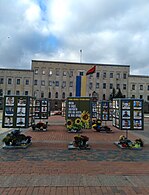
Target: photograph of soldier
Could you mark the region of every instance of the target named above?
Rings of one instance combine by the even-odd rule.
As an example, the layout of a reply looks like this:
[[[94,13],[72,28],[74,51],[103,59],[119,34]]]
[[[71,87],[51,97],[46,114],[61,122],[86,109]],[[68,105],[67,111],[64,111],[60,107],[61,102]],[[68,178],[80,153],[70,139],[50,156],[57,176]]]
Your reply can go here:
[[[14,97],[6,97],[6,105],[14,105]]]
[[[124,128],[129,129],[130,127],[130,120],[122,120],[122,128]]]
[[[130,110],[123,110],[122,113],[122,117],[125,118],[130,118]]]
[[[135,101],[133,102],[134,110],[136,108],[137,109],[141,109],[142,107],[142,101]]]
[[[122,101],[122,109],[130,109],[130,101],[129,100],[126,100]]]

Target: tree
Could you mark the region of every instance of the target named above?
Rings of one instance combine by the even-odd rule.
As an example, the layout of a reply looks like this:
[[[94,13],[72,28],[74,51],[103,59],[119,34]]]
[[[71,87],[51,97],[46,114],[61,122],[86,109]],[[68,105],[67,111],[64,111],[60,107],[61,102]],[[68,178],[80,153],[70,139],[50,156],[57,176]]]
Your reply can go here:
[[[111,99],[115,98],[116,94],[116,92],[115,88],[113,88],[112,93],[110,95],[109,100],[113,100]]]
[[[124,98],[124,95],[122,93],[120,88],[119,88],[117,93],[114,98]]]

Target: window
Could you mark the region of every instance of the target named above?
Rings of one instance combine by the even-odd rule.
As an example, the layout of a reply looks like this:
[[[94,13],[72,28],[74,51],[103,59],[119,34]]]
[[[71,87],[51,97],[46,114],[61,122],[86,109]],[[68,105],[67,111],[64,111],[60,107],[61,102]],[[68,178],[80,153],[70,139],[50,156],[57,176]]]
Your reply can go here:
[[[62,88],[65,88],[66,86],[66,81],[63,81],[62,86]]]
[[[4,84],[4,78],[0,78],[0,84]]]
[[[20,85],[20,79],[17,79],[16,81],[17,85]]]
[[[59,87],[57,86],[59,86],[59,81],[56,81],[55,86]]]
[[[105,100],[105,94],[103,94],[103,100]]]
[[[59,76],[59,69],[56,69],[56,76]]]
[[[125,72],[123,75],[123,79],[126,79],[127,75]]]
[[[149,84],[147,88],[149,91]]]
[[[17,90],[16,93],[16,95],[20,95],[20,91]]]
[[[93,74],[90,74],[89,77],[90,80],[93,76]]]
[[[72,77],[73,75],[73,70],[70,70],[69,76]]]
[[[103,73],[103,78],[106,78],[106,72]]]
[[[140,95],[140,99],[143,99],[143,95]]]
[[[3,96],[3,89],[0,89],[0,96]]]
[[[89,85],[89,89],[92,89],[93,85],[90,81]]]
[[[113,73],[110,73],[110,78],[113,78]]]
[[[41,98],[44,98],[44,92],[41,92]]]
[[[70,81],[70,87],[73,87],[73,83],[74,82]]]
[[[123,84],[123,90],[126,90],[126,84]]]
[[[29,85],[29,80],[27,78],[25,83],[27,84],[25,85]]]
[[[71,93],[70,91],[69,96],[72,97],[72,92]]]
[[[25,91],[25,95],[27,96],[29,94],[28,91]]]
[[[79,75],[82,76],[83,76],[83,72],[80,72]]]
[[[49,86],[52,86],[52,81],[49,81]]]
[[[34,80],[34,85],[37,85],[38,84],[38,80]]]
[[[135,98],[135,95],[132,95],[132,98]]]
[[[58,98],[58,92],[55,93],[55,98]]]
[[[41,86],[45,86],[45,80],[42,80],[41,82]]]
[[[38,69],[35,69],[34,72],[36,74],[38,74]]]
[[[96,83],[96,89],[99,89],[99,83]]]
[[[7,95],[11,95],[11,90],[8,90],[7,93]]]
[[[103,83],[103,89],[106,89],[106,83]]]
[[[116,75],[116,79],[117,77],[119,80],[120,76],[120,73],[117,73]]]
[[[65,71],[63,71],[63,76],[66,76],[67,74],[67,72]]]
[[[65,92],[63,92],[62,95],[62,99],[65,99]]]
[[[114,84],[110,83],[110,89],[113,89],[113,85]]]
[[[140,85],[140,90],[143,90],[143,85]]]
[[[96,74],[96,78],[99,78],[100,77],[100,73],[98,71]]]
[[[49,76],[52,76],[52,70],[49,70]]]
[[[43,70],[42,71],[42,75],[45,75],[45,72],[47,71]]]
[[[117,84],[116,87],[118,90],[120,88],[120,84]]]
[[[8,84],[12,84],[12,79],[10,78],[8,78]]]
[[[149,102],[149,96],[148,94],[147,99]]]
[[[132,90],[135,90],[135,85],[133,83],[132,87]]]
[[[50,91],[48,97],[51,98],[51,93]]]

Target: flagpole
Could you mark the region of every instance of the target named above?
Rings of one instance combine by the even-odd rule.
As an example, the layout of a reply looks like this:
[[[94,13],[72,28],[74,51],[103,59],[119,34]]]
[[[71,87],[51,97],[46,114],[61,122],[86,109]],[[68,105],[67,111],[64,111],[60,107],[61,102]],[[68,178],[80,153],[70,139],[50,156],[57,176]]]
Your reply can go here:
[[[80,63],[82,63],[82,48],[80,51]]]

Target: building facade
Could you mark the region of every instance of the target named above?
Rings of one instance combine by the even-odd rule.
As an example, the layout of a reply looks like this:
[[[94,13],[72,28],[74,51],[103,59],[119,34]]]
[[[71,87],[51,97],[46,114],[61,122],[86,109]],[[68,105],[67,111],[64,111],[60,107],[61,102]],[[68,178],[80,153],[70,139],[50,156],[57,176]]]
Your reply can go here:
[[[32,60],[32,65],[31,70],[4,69],[0,69],[0,96],[2,97],[7,94],[10,95],[27,95],[34,96],[37,98],[48,98],[51,103],[51,110],[61,110],[61,106],[63,101],[69,96],[76,96],[76,76],[82,75],[82,76],[86,75],[86,72],[94,66],[96,66],[96,72],[93,74],[87,76],[86,96],[92,97],[95,93],[99,101],[100,100],[108,100],[114,88],[117,90],[120,88],[123,95],[128,98],[131,97],[137,98],[141,98],[145,100],[145,102],[149,102],[149,76],[142,76],[130,75],[130,65],[97,64],[93,63],[78,63],[68,62],[52,61],[48,61]]]
[[[97,96],[99,100],[105,99],[109,99],[110,95],[114,87],[116,89],[121,88],[123,93],[127,98],[128,94],[128,81],[130,66],[126,65],[93,64],[81,63],[62,62],[46,61],[40,61],[32,60],[32,70],[34,70],[34,94],[37,98],[41,97],[50,98],[51,102],[52,109],[59,109],[62,102],[69,96],[76,96],[76,76],[81,75],[86,75],[86,72],[94,66],[96,65],[96,72],[93,74],[87,76],[87,84],[86,95],[91,97],[93,92],[96,92]]]

